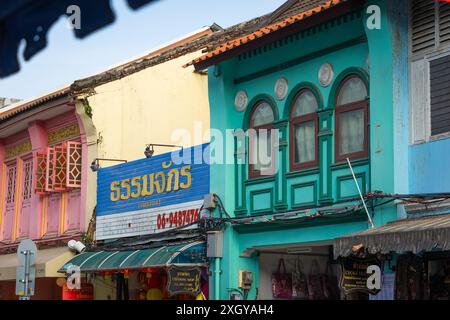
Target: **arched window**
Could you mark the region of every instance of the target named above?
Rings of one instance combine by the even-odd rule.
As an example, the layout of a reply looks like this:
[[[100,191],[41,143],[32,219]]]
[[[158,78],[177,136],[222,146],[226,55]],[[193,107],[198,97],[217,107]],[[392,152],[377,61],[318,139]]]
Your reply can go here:
[[[317,141],[318,127],[318,119],[317,112],[319,108],[317,99],[314,93],[310,89],[306,89],[299,92],[299,93],[295,98],[291,109],[290,120],[290,158],[291,170],[297,170],[303,168],[314,166],[318,164],[318,145]]]
[[[265,101],[260,101],[254,108],[251,114],[248,133],[249,137],[249,177],[252,178],[267,175],[272,175],[274,170],[273,152],[272,149],[274,145],[274,137],[271,130],[274,128],[273,123],[275,119],[274,112],[270,104]]]
[[[367,157],[368,155],[368,100],[367,102],[368,91],[365,83],[358,75],[351,75],[345,79],[340,86],[338,92],[335,109],[336,120],[335,127],[336,134],[335,141],[335,157],[336,162],[343,161],[347,158],[353,159]]]

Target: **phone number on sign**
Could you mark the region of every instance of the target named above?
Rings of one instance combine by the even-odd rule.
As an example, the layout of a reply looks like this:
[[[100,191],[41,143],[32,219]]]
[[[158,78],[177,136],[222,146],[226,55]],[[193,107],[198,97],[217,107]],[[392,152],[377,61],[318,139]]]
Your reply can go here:
[[[157,228],[158,230],[162,229],[178,227],[184,226],[198,221],[199,217],[199,209],[192,209],[188,210],[180,210],[180,211],[161,214],[158,214],[157,219]]]

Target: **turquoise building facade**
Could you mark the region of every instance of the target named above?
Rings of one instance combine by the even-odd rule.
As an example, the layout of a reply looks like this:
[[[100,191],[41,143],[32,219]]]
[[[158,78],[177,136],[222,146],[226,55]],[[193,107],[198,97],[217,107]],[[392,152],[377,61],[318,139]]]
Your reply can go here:
[[[248,130],[252,123],[253,112],[262,104],[270,106],[273,116],[270,127],[279,131],[273,163],[275,174],[253,176],[248,161],[250,144],[249,140],[211,138],[211,148],[221,148],[220,141],[227,141],[224,152],[235,163],[210,163],[210,191],[220,198],[226,211],[231,218],[224,231],[224,257],[215,261],[210,284],[212,299],[229,299],[230,290],[239,287],[239,270],[250,270],[254,280],[247,299],[268,298],[261,292],[270,286],[267,273],[263,266],[271,260],[262,260],[262,252],[293,248],[299,251],[304,246],[330,245],[334,238],[370,228],[369,220],[358,199],[359,194],[345,157],[340,157],[337,151],[337,122],[339,93],[346,81],[355,78],[366,87],[367,123],[363,129],[368,139],[365,151],[349,157],[361,192],[365,195],[378,191],[385,193],[407,193],[409,188],[408,173],[409,105],[408,80],[408,1],[373,0],[369,1],[346,1],[290,26],[271,33],[271,40],[264,41],[265,36],[250,43],[241,45],[242,50],[233,54],[233,50],[221,60],[220,55],[206,63],[209,77],[209,94],[211,113],[211,128],[220,130],[224,137],[231,131]],[[306,167],[293,166],[293,110],[297,98],[304,92],[312,93],[318,104],[313,116],[316,122],[315,159]],[[404,211],[393,202],[384,205],[382,200],[369,200],[366,205],[376,227],[405,216]],[[321,84],[318,78],[319,71],[324,64],[332,65],[333,75],[329,84]],[[288,88],[285,98],[277,98],[273,88],[280,78],[287,80]],[[236,93],[245,91],[248,101],[243,112],[235,108]]]

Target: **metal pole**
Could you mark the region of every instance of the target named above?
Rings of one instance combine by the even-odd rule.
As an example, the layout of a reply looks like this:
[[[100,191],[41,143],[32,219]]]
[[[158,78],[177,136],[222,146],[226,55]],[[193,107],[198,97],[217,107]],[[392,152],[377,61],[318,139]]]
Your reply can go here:
[[[24,296],[28,301],[29,291],[29,274],[30,262],[30,258],[29,256],[31,252],[28,250],[27,250],[22,253],[25,255],[25,268],[24,287]]]
[[[214,299],[216,300],[220,300],[220,258],[216,257],[215,259],[214,257]]]
[[[372,229],[375,228],[373,222],[366,205],[364,198],[362,194],[358,183],[351,164],[349,158],[346,159],[351,172],[355,183],[360,197],[362,202],[368,218]]]

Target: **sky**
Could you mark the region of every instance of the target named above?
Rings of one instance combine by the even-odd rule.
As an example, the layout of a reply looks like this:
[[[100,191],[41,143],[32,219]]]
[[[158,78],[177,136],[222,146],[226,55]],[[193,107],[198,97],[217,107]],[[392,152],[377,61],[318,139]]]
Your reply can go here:
[[[106,70],[110,67],[144,54],[151,49],[215,22],[224,28],[270,12],[280,6],[286,0],[161,0],[135,11],[129,8],[125,0],[111,0],[111,5],[116,15],[116,19],[114,23],[94,33],[82,40],[76,39],[72,31],[67,26],[66,20],[62,17],[52,26],[48,34],[48,46],[29,61],[24,61],[22,54],[25,45],[23,42],[19,53],[21,69],[18,73],[0,80],[0,97],[30,99],[70,84],[74,81]]]

